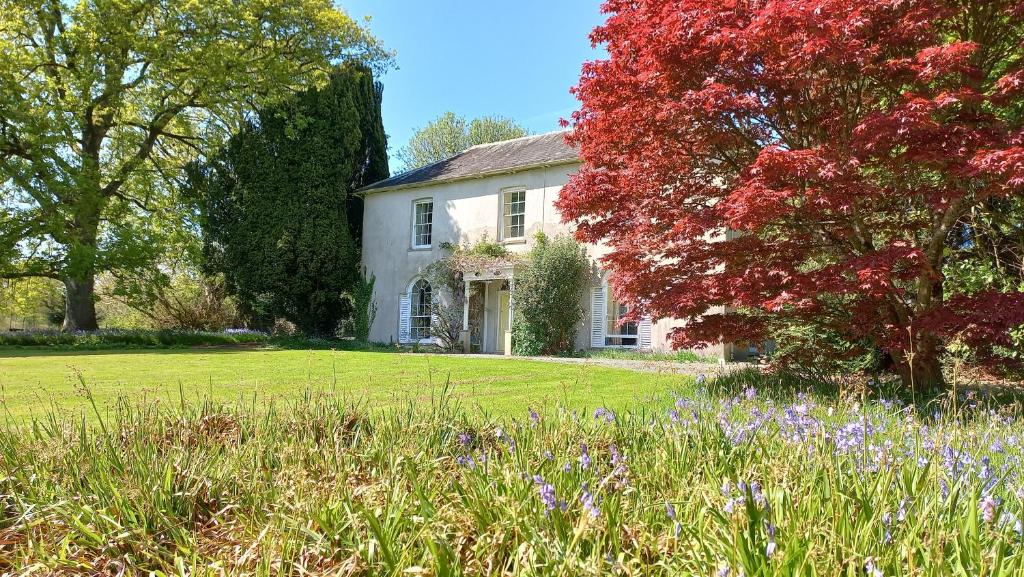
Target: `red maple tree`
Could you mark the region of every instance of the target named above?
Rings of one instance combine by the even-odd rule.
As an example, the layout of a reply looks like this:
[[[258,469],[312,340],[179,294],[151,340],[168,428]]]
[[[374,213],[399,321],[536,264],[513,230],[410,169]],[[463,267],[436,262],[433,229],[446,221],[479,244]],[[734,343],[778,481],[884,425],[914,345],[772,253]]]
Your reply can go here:
[[[608,243],[614,250],[605,260],[616,294],[638,314],[694,319],[673,335],[674,346],[685,347],[768,338],[773,321],[789,321],[826,327],[851,342],[887,352],[904,381],[923,387],[943,384],[940,359],[943,348],[954,337],[993,359],[993,346],[1011,346],[1010,330],[1024,323],[1023,293],[947,294],[943,271],[955,250],[971,247],[970,230],[964,231],[965,216],[985,201],[1024,195],[1024,2],[1004,0],[608,0],[603,7],[609,18],[591,34],[592,42],[606,46],[609,58],[585,64],[575,93],[583,105],[572,116],[570,142],[578,147],[584,164],[563,190],[557,204],[565,220],[575,222],[580,240]]]

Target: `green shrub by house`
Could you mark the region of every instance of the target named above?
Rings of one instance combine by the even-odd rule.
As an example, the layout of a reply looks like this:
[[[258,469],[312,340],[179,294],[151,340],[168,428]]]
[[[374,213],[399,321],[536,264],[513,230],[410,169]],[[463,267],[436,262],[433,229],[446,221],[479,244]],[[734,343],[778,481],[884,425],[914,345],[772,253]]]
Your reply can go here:
[[[572,351],[578,325],[585,313],[581,305],[582,294],[590,279],[590,263],[581,245],[570,237],[560,236],[552,240],[540,232],[536,238],[536,244],[516,274],[516,285],[512,296],[514,309],[513,336],[513,352],[518,355],[561,354]]]

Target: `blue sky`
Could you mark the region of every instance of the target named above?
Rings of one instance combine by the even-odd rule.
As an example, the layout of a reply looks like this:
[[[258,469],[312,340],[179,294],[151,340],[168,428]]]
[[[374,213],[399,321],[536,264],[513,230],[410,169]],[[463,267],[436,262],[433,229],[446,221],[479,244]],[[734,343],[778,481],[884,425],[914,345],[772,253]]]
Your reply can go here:
[[[448,110],[469,118],[496,113],[514,119],[536,134],[558,129],[558,118],[567,117],[578,106],[568,89],[576,84],[582,62],[600,57],[602,53],[591,48],[588,33],[602,21],[598,0],[338,0],[342,8],[357,20],[370,15],[369,30],[388,48],[396,52],[397,67],[384,74],[383,118],[392,154],[407,142],[414,131]]]

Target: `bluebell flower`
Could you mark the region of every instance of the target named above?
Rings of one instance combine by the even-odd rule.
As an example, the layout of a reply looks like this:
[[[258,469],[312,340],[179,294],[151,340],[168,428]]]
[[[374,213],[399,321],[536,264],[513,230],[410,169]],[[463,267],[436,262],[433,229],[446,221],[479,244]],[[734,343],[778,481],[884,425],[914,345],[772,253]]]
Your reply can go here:
[[[768,542],[766,546],[766,557],[770,559],[777,550],[777,546],[775,540],[776,529],[774,525],[767,521],[765,521],[767,535],[768,537]]]
[[[530,407],[529,409],[528,407],[530,421],[531,420],[535,424],[540,422],[540,418],[539,414]]]
[[[868,557],[865,561],[865,572],[867,575],[867,577],[884,577],[882,570],[875,565],[876,561],[875,557]]]
[[[998,504],[996,500],[990,495],[986,495],[979,503],[979,508],[981,512],[984,522],[991,523],[995,520],[995,515]]]
[[[554,486],[546,482],[538,473],[533,479],[535,484],[538,485],[540,498],[545,507],[545,514],[548,514],[556,508],[564,510],[567,506],[565,502],[557,499]]]
[[[594,495],[590,493],[585,485],[584,486],[582,491],[581,500],[584,510],[593,518],[598,518],[600,515],[600,510],[595,499]]]
[[[588,446],[585,444],[581,444],[581,455],[579,459],[581,468],[583,469],[587,469],[590,467],[591,461],[588,450]]]
[[[620,464],[624,460],[616,445],[612,444],[609,448],[611,455],[611,464],[616,466]]]

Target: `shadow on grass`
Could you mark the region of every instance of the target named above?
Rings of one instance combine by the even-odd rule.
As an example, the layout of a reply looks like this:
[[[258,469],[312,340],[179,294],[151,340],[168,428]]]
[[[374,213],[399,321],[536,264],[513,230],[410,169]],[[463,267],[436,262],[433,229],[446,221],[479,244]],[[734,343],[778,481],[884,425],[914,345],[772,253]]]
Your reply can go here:
[[[1024,392],[1019,383],[950,383],[949,388],[912,392],[903,387],[897,378],[871,378],[863,376],[840,376],[828,381],[806,378],[789,373],[762,373],[754,368],[720,375],[708,380],[704,386],[709,395],[722,398],[742,397],[753,391],[756,395],[787,405],[799,402],[801,394],[809,394],[830,402],[875,402],[900,407],[914,406],[919,413],[934,420],[945,414],[954,414],[963,422],[987,416],[990,412],[1021,412],[1024,408]]]

